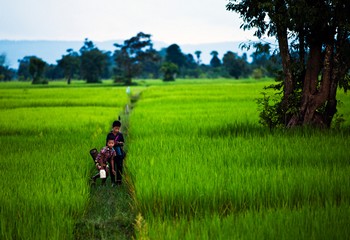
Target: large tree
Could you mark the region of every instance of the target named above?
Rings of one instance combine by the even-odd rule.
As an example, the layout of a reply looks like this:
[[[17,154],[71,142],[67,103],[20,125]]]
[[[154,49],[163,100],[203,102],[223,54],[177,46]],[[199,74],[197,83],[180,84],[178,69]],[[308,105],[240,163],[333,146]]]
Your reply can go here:
[[[164,62],[160,69],[161,72],[163,72],[163,81],[175,81],[176,75],[178,72],[178,66],[175,64],[171,62]]]
[[[107,58],[106,54],[101,51],[95,46],[93,42],[88,40],[89,39],[85,39],[83,47],[80,50],[81,55],[80,59],[81,59],[80,69],[83,79],[86,79],[87,83],[99,83],[103,73],[105,69],[105,65],[107,64]]]
[[[32,84],[44,83],[43,82],[41,78],[42,78],[45,68],[46,64],[47,66],[46,62],[41,59],[37,57],[34,56],[30,58],[29,65],[29,72],[32,77]]]
[[[210,66],[216,68],[214,67],[219,67],[221,66],[221,62],[219,58],[218,57],[219,53],[217,51],[213,50],[214,51],[211,51],[210,55],[212,55],[212,59],[210,61]]]
[[[248,75],[249,71],[249,66],[246,60],[246,57],[243,58],[239,57],[237,53],[234,53],[230,51],[229,51],[223,55],[223,67],[225,71],[226,71],[228,75],[237,79],[241,77],[245,77]]]
[[[201,62],[201,58],[200,57],[202,52],[200,50],[196,50],[195,53],[197,60],[197,65],[199,66]]]
[[[66,79],[67,79],[67,84],[71,84],[71,80],[74,75],[75,74],[79,72],[80,64],[80,58],[79,54],[71,49],[67,49],[67,54],[62,56],[63,57],[59,60],[57,60],[58,66],[63,69],[64,74]]]
[[[14,77],[15,73],[13,69],[9,68],[6,64],[6,53],[5,55],[4,53],[0,55],[0,81],[9,81]]]
[[[125,40],[123,44],[113,44],[117,48],[114,53],[116,65],[116,80],[122,80],[126,85],[130,85],[132,82],[132,78],[136,76],[141,73],[145,64],[145,61],[159,61],[159,56],[157,52],[153,48],[153,44],[151,40],[151,35],[140,32],[135,36],[127,40]]]
[[[315,126],[330,127],[333,118],[337,110],[337,102],[336,95],[338,86],[347,86],[350,66],[350,41],[349,37],[350,25],[350,1],[346,0],[232,0],[226,5],[227,10],[239,13],[244,21],[242,29],[256,29],[255,36],[260,37],[265,35],[277,37],[283,72],[282,78],[282,98],[275,108],[279,122],[286,126],[308,125]]]
[[[184,67],[186,63],[186,58],[178,44],[171,44],[166,50],[166,54],[165,59],[167,62],[171,62],[175,64],[180,68]]]
[[[168,62],[170,62],[178,66],[178,74],[182,77],[184,77],[185,73],[186,63],[186,57],[185,55],[178,44],[170,44],[166,49],[165,61]]]
[[[18,62],[19,62],[19,66],[18,69],[17,74],[20,80],[29,80],[30,78],[29,66],[30,60],[33,56],[26,56],[22,59],[19,59]]]

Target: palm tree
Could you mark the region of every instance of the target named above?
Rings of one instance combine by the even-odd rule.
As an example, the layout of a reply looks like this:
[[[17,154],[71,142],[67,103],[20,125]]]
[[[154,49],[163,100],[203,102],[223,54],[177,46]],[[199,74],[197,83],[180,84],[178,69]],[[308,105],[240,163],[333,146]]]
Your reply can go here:
[[[195,54],[197,58],[197,64],[199,65],[201,61],[200,58],[200,56],[202,52],[200,50],[196,50],[198,51],[195,51]]]
[[[209,54],[212,55],[212,60],[211,58],[210,65],[213,67],[219,67],[221,64],[221,62],[219,58],[218,59],[218,54],[220,54],[216,51],[214,50]]]

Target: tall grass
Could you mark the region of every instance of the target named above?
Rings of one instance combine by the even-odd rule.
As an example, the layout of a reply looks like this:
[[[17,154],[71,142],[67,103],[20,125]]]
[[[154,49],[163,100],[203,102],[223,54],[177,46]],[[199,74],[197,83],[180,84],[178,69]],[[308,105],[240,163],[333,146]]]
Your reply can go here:
[[[128,171],[135,186],[135,200],[140,213],[146,220],[145,231],[139,231],[152,239],[215,239],[219,238],[268,239],[274,238],[295,239],[322,239],[330,236],[346,239],[350,233],[343,227],[350,222],[349,211],[350,189],[348,144],[349,140],[348,124],[341,130],[320,131],[298,129],[289,131],[277,130],[272,132],[258,125],[258,114],[255,100],[266,83],[237,82],[226,82],[218,84],[177,84],[165,86],[152,86],[143,92],[130,117],[128,164]],[[349,108],[343,109],[344,115],[349,115]],[[248,226],[252,228],[241,228],[236,226]],[[301,224],[311,221],[313,224]]]
[[[348,226],[349,216],[350,210],[348,205],[344,205],[340,207],[325,206],[324,208],[308,206],[303,206],[300,208],[290,209],[286,208],[270,209],[263,211],[247,211],[241,214],[231,214],[227,216],[222,216],[217,214],[205,215],[204,217],[187,219],[183,218],[172,219],[150,218],[148,224],[145,224],[142,237],[149,236],[153,239],[231,239],[334,239],[347,239],[350,233]]]
[[[258,115],[255,99],[269,82],[213,80],[178,80],[174,83],[164,83],[155,80],[138,82],[149,87],[144,91],[129,117],[128,130],[128,157],[126,169],[135,191],[135,206],[140,213],[135,224],[139,238],[164,239],[348,239],[350,187],[348,150],[350,118],[349,97],[339,94],[343,103],[338,110],[347,120],[340,129],[320,131],[297,129],[290,131],[270,131],[258,125]],[[92,147],[102,147],[111,124],[128,101],[124,88],[114,88],[111,83],[99,85],[87,85],[79,82],[67,87],[62,81],[44,86],[34,86],[23,83],[8,83],[0,84],[0,189],[0,239],[72,239],[76,221],[84,213],[90,194],[87,180],[91,173],[91,159],[88,152]],[[124,221],[122,216],[117,220]]]
[[[100,148],[104,145],[105,137],[110,128],[111,122],[116,119],[128,100],[124,88],[75,86],[69,87],[61,85],[35,88],[25,83],[17,83],[13,85],[0,84],[0,173],[1,177],[0,186],[0,239],[73,239],[74,235],[75,220],[83,214],[89,199],[89,179],[92,168],[92,162],[88,151],[94,147]]]

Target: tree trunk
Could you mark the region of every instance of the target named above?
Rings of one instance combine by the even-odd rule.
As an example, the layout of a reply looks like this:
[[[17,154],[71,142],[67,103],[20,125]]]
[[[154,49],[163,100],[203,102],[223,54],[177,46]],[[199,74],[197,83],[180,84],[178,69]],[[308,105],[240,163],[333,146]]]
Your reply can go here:
[[[334,103],[329,101],[331,82],[332,84],[332,76],[333,44],[329,44],[326,46],[324,59],[323,64],[323,71],[321,80],[320,84],[318,77],[321,67],[321,44],[315,44],[310,47],[310,55],[308,60],[303,89],[301,106],[299,114],[299,124],[303,125],[307,125],[321,127],[328,127],[329,125],[326,120],[325,112],[316,112],[320,107],[325,106],[325,104],[329,102],[329,110],[331,112],[334,107]],[[290,126],[292,126],[290,122]]]
[[[317,108],[319,104],[316,98],[318,83],[318,75],[320,71],[321,56],[322,44],[315,42],[310,46],[309,57],[307,61],[306,70],[304,78],[302,93],[302,98],[301,102],[300,111],[292,116],[287,125],[289,127],[293,127],[299,125],[309,124],[314,118],[319,118],[315,114]]]
[[[67,79],[67,84],[69,85],[71,82],[71,75],[69,75]]]
[[[336,96],[338,84],[340,79],[344,79],[346,75],[350,65],[349,61],[344,60],[343,57],[344,53],[346,56],[346,52],[343,48],[346,43],[347,35],[341,28],[338,32],[337,37],[335,49],[333,70],[332,75],[329,91],[329,96],[325,111],[325,121],[328,127],[330,127],[333,118],[337,111],[337,103]]]
[[[291,61],[289,51],[288,43],[287,28],[281,24],[277,25],[277,35],[280,52],[282,61],[282,64],[284,76],[284,92],[282,102],[282,110],[284,113],[285,125],[289,120],[286,113],[290,105],[290,98],[294,90],[294,84],[292,72],[291,67]]]

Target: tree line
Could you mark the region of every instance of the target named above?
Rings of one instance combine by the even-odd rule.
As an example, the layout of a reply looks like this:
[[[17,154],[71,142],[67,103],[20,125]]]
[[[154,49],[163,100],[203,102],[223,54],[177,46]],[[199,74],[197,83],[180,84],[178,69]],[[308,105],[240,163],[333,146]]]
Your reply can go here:
[[[177,78],[235,78],[252,77],[258,79],[264,77],[273,77],[276,72],[281,69],[281,62],[275,53],[271,53],[270,44],[255,43],[256,51],[250,56],[252,61],[248,63],[248,56],[244,52],[241,57],[236,52],[228,51],[224,54],[222,59],[218,58],[219,54],[215,49],[211,53],[212,57],[209,64],[203,64],[201,58],[202,51],[198,50],[193,53],[183,53],[178,44],[172,44],[158,51],[153,48],[153,43],[151,39],[151,35],[140,32],[137,35],[126,40],[121,44],[114,44],[115,48],[114,52],[101,50],[90,40],[86,38],[79,52],[69,48],[61,58],[57,60],[57,64],[49,64],[37,56],[26,56],[19,60],[19,65],[18,70],[10,69],[5,63],[6,54],[0,55],[0,81],[10,81],[16,79],[24,81],[30,81],[34,84],[41,83],[48,83],[49,80],[65,79],[69,85],[73,79],[79,79],[84,80],[88,83],[99,83],[103,79],[113,79],[117,83],[128,85],[132,85],[132,79],[162,79],[165,81],[173,81]]]
[[[57,61],[57,65],[48,65],[40,59],[33,56],[20,60],[20,67],[16,73],[4,65],[4,55],[0,59],[0,80],[10,80],[15,74],[20,79],[26,79],[31,78],[34,84],[40,81],[42,75],[49,79],[66,77],[69,84],[72,78],[84,79],[88,82],[98,82],[103,78],[114,78],[116,82],[131,84],[132,78],[161,78],[165,81],[174,81],[176,77],[187,78],[211,78],[224,77],[237,78],[251,76],[257,78],[267,76],[275,78],[276,83],[268,87],[276,90],[271,94],[264,93],[263,97],[257,101],[260,108],[260,122],[270,128],[283,127],[310,126],[330,128],[335,116],[337,122],[343,122],[342,114],[337,115],[337,108],[339,101],[337,97],[337,89],[343,89],[346,93],[350,86],[350,0],[321,0],[317,1],[303,0],[294,1],[284,0],[275,0],[245,1],[229,0],[226,6],[226,10],[238,13],[243,20],[242,29],[255,29],[255,34],[259,39],[263,36],[274,37],[278,42],[278,49],[271,52],[271,44],[260,42],[251,44],[257,50],[252,55],[252,62],[248,63],[246,54],[240,56],[236,53],[229,51],[220,60],[216,50],[211,51],[212,58],[209,65],[201,64],[201,51],[197,51],[193,54],[185,54],[177,44],[173,44],[166,48],[159,51],[154,50],[150,34],[139,33],[122,44],[115,44],[116,49],[113,53],[101,51],[90,41],[86,39],[80,51],[67,50],[67,54]]]

